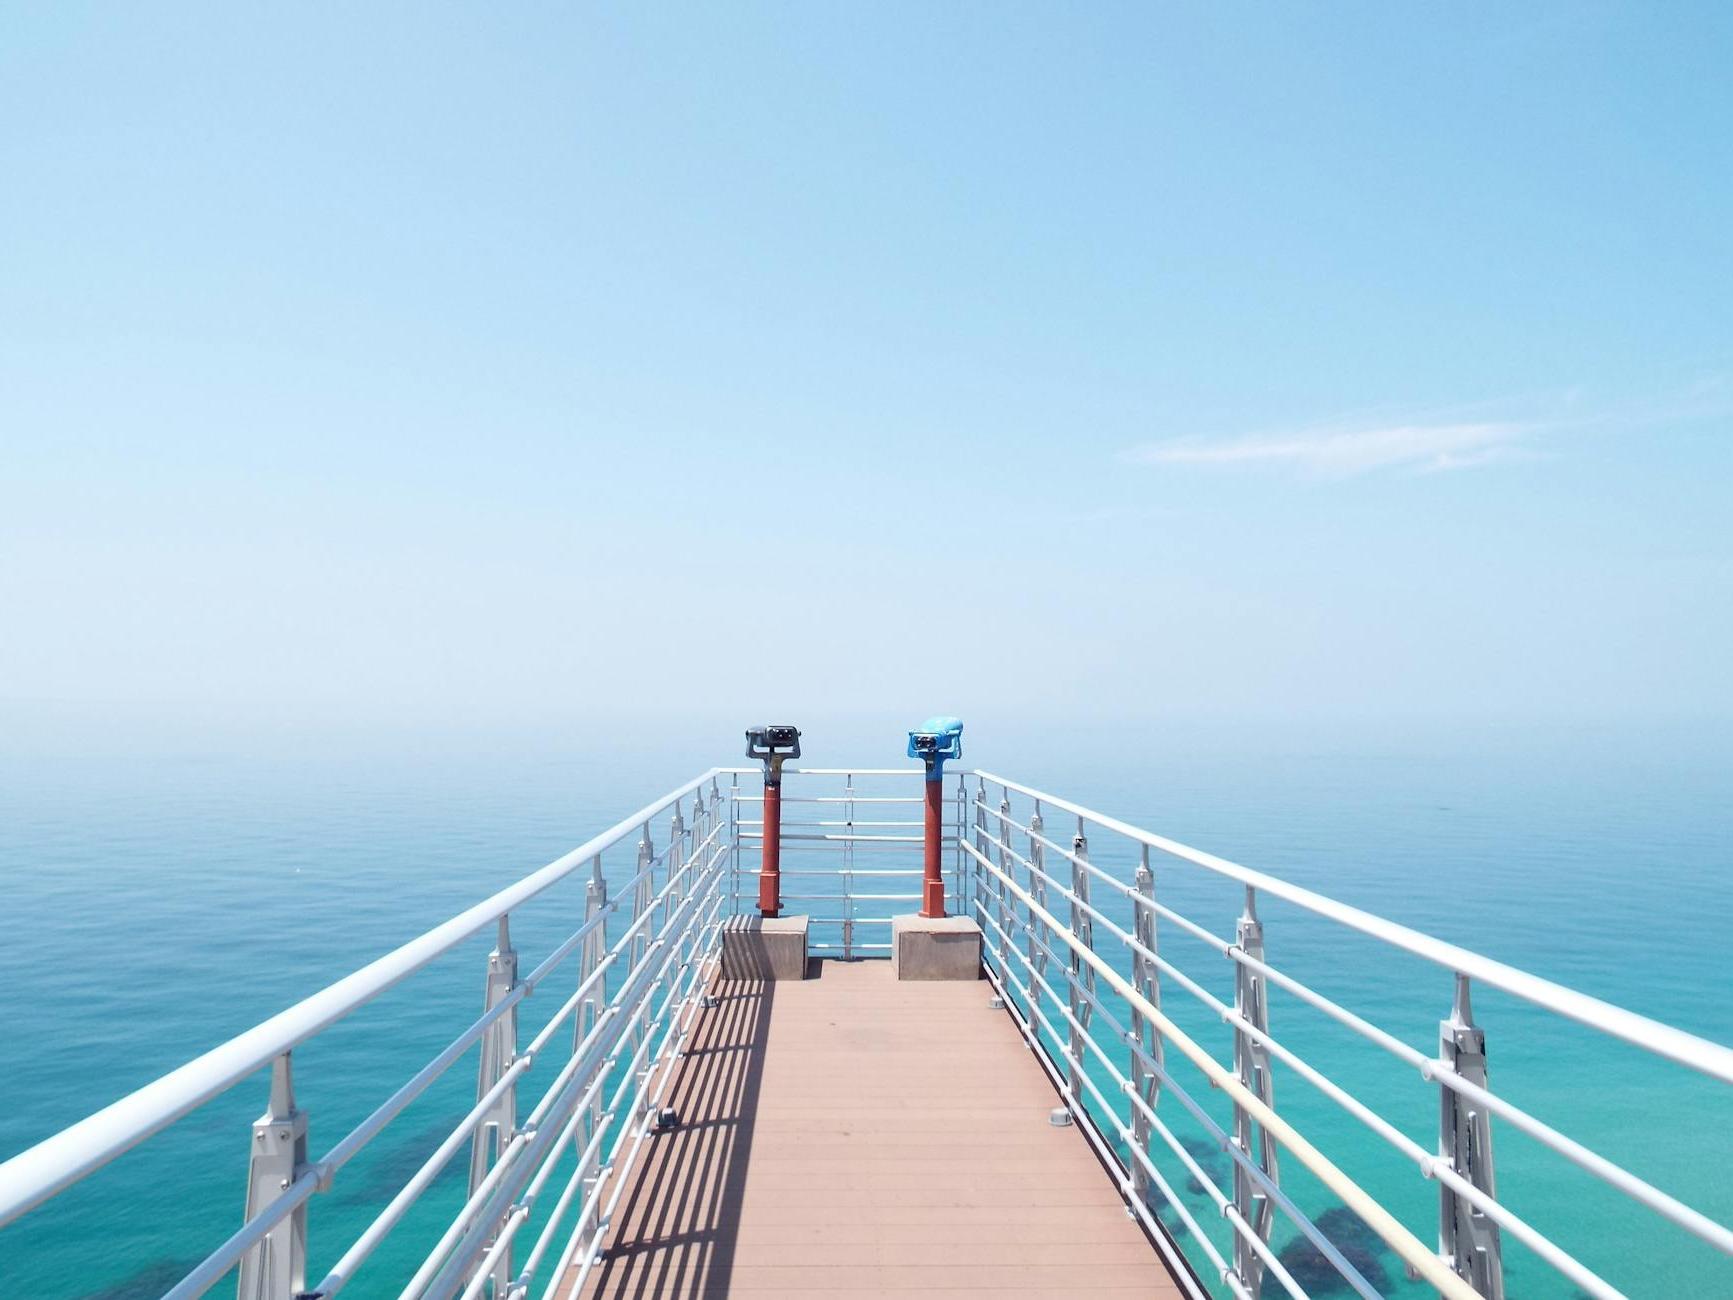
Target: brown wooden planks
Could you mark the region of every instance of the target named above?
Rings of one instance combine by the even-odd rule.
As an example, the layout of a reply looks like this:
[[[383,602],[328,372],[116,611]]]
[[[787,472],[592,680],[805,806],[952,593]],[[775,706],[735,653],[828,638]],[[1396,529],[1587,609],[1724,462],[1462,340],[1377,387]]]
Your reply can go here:
[[[802,983],[722,982],[719,1006],[700,1015],[670,1091],[681,1125],[649,1141],[620,1201],[604,1258],[587,1279],[584,1296],[663,1298],[1000,1294],[1067,1296],[1138,1293],[1160,1297],[1181,1295],[1077,1129],[1048,1125],[1056,1095],[1004,1013],[990,1011],[984,983],[898,983],[885,962],[825,962]]]

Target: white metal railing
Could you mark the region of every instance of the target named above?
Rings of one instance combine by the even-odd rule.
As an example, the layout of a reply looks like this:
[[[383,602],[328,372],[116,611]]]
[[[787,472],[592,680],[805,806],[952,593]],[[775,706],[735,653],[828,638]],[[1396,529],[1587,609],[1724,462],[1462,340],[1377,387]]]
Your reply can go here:
[[[1284,1220],[1350,1292],[1376,1297],[1379,1285],[1304,1204],[1316,1184],[1374,1232],[1412,1275],[1447,1297],[1504,1296],[1504,1241],[1515,1239],[1589,1296],[1624,1294],[1510,1203],[1494,1177],[1492,1123],[1508,1126],[1724,1257],[1733,1255],[1733,1231],[1492,1090],[1472,988],[1495,989],[1725,1083],[1733,1083],[1733,1051],[1464,949],[991,773],[972,770],[946,778],[948,902],[982,926],[985,972],[997,998],[1051,1077],[1063,1104],[1055,1115],[1078,1125],[1190,1295],[1308,1294],[1273,1236]],[[568,1273],[588,1278],[629,1175],[658,1124],[677,1055],[714,976],[726,919],[753,909],[763,801],[756,769],[717,768],[681,786],[560,859],[322,991],[0,1165],[0,1226],[14,1220],[268,1065],[268,1108],[250,1131],[248,1196],[243,1226],[166,1293],[177,1300],[202,1294],[233,1272],[241,1300],[335,1297],[348,1286],[467,1147],[468,1193],[433,1241],[413,1234],[416,1266],[388,1282],[405,1300],[550,1299]],[[784,907],[812,916],[815,952],[851,958],[888,952],[890,920],[920,900],[920,769],[786,768],[782,826]],[[316,1160],[294,1086],[295,1051],[372,999],[491,926],[483,1013]],[[1274,901],[1441,970],[1438,1049],[1424,1051],[1302,980],[1265,942]],[[475,1105],[439,1139],[311,1288],[306,1275],[308,1209],[355,1157],[461,1059],[477,1057]],[[1437,1187],[1436,1247],[1323,1153],[1344,1131],[1277,1105],[1276,1071],[1298,1079]],[[1270,1016],[1273,989],[1412,1070],[1418,1108],[1383,1114],[1360,1097],[1359,1079],[1331,1073]],[[509,918],[566,879],[585,883],[584,918],[522,975]],[[1231,935],[1180,912],[1154,872],[1164,862],[1225,882],[1241,896]],[[1233,986],[1217,994],[1175,960],[1173,932],[1227,959]],[[571,991],[520,1047],[520,1020],[533,994],[575,957]],[[1187,1123],[1232,1163],[1219,1179],[1180,1132]],[[1226,1026],[1230,1050],[1217,1059],[1198,1024]],[[1430,1111],[1437,1141],[1415,1140],[1414,1114]],[[602,870],[623,849],[631,866]]]
[[[918,910],[922,899],[923,799],[919,790],[920,769],[842,769],[787,766],[784,774],[797,779],[795,792],[785,788],[781,798],[782,898],[785,912],[808,915],[810,924],[809,953],[849,960],[863,956],[889,954],[892,916]],[[758,769],[730,769],[728,795],[734,806],[733,820],[743,854],[736,852],[731,893],[737,914],[756,900],[759,871],[755,854],[764,837],[763,796],[753,781]],[[954,871],[947,885],[947,908],[962,911],[961,874]],[[944,842],[955,850],[953,823]]]
[[[403,1297],[521,1300],[535,1287],[550,1298],[577,1254],[594,1254],[632,1165],[655,1126],[675,1058],[716,966],[728,902],[725,887],[737,840],[716,769],[683,785],[548,866],[314,995],[0,1165],[0,1226],[13,1221],[267,1065],[272,1071],[266,1112],[252,1127],[244,1225],[166,1293],[173,1300],[191,1300],[234,1272],[241,1300],[330,1299],[343,1291],[465,1146],[471,1155],[468,1197],[403,1287]],[[309,1160],[309,1116],[296,1104],[293,1062],[298,1047],[490,925],[497,935],[485,976],[485,1011],[321,1157]],[[306,1277],[308,1204],[337,1181],[346,1165],[479,1043],[477,1100],[311,1288]],[[527,974],[521,976],[510,932],[511,914],[572,876],[585,880],[585,917]],[[528,1000],[576,954],[579,968],[574,988],[521,1047],[518,1022]],[[634,854],[632,873],[610,894],[603,858],[624,845]],[[542,1225],[516,1267],[519,1238],[539,1210]],[[569,1162],[571,1169],[548,1207],[548,1184]]]
[[[1289,1295],[1307,1294],[1271,1248],[1271,1228],[1278,1209],[1353,1291],[1368,1296],[1380,1293],[1281,1186],[1277,1149],[1296,1160],[1386,1242],[1407,1268],[1444,1294],[1504,1296],[1502,1236],[1516,1239],[1589,1296],[1616,1297],[1624,1294],[1501,1198],[1494,1178],[1492,1119],[1517,1129],[1640,1207],[1690,1233],[1722,1256],[1733,1255],[1733,1231],[1536,1117],[1489,1087],[1484,1032],[1474,1021],[1470,988],[1482,984],[1724,1082],[1733,1082],[1733,1050],[1309,891],[985,771],[965,775],[971,812],[961,848],[974,870],[967,894],[983,928],[987,972],[1029,1041],[1047,1061],[1067,1107],[1121,1174],[1127,1201],[1160,1242],[1167,1236],[1155,1210],[1168,1208],[1229,1292],[1256,1298],[1271,1278]],[[1262,899],[1278,900],[1444,969],[1451,995],[1436,1054],[1420,1051],[1269,961]],[[1426,1247],[1297,1132],[1275,1107],[1272,1077],[1277,1062],[1378,1137],[1439,1188],[1438,1251]],[[1269,989],[1278,988],[1409,1066],[1438,1109],[1438,1145],[1429,1149],[1355,1096],[1351,1080],[1334,1079],[1271,1033]],[[1155,894],[1152,860],[1187,864],[1243,887],[1243,907],[1230,938],[1176,911]],[[1158,928],[1171,925],[1233,963],[1234,994],[1221,998],[1169,959],[1157,942]],[[1162,992],[1177,987],[1232,1030],[1232,1059],[1217,1061],[1162,1010]],[[1219,1186],[1176,1135],[1156,1105],[1168,1093],[1232,1160],[1232,1186]],[[1200,1185],[1231,1232],[1231,1251],[1221,1252],[1173,1185],[1177,1169]],[[1175,1050],[1232,1103],[1232,1125],[1223,1125],[1174,1073]],[[1127,872],[1102,868],[1104,840],[1114,861],[1136,864]],[[1117,901],[1111,912],[1093,896],[1098,890]]]

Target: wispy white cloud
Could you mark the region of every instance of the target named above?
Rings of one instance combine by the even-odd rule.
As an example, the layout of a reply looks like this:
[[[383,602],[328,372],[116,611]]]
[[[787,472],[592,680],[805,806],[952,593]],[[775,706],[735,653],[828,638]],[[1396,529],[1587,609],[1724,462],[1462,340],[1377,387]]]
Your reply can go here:
[[[1283,470],[1323,477],[1347,477],[1380,472],[1419,474],[1471,468],[1497,462],[1536,459],[1548,454],[1542,444],[1572,434],[1631,432],[1733,418],[1733,370],[1702,374],[1690,385],[1658,396],[1584,410],[1584,395],[1574,390],[1509,398],[1476,406],[1408,413],[1400,420],[1377,416],[1233,436],[1189,436],[1153,442],[1127,449],[1121,459],[1140,464]]]
[[[1268,433],[1223,439],[1185,438],[1144,445],[1128,451],[1127,458],[1138,463],[1232,467],[1286,467],[1328,476],[1348,476],[1383,470],[1426,472],[1461,469],[1535,454],[1525,443],[1541,426],[1519,422],[1466,422],[1427,424],[1403,424],[1357,429],[1331,428]]]

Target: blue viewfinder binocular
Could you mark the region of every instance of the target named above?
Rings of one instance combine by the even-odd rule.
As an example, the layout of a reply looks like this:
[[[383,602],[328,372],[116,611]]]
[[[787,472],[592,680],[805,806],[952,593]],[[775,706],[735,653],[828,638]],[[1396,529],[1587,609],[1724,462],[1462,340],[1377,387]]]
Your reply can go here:
[[[934,780],[940,774],[943,762],[948,759],[961,759],[963,722],[952,716],[936,716],[929,719],[918,728],[909,732],[907,755],[912,758],[920,758],[926,764],[929,778]]]

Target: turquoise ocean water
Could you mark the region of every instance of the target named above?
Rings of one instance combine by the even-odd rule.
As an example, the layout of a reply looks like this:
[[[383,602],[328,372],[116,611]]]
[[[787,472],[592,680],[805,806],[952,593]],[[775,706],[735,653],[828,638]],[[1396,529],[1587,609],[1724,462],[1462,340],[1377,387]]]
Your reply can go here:
[[[733,762],[734,731],[714,728],[610,758],[598,736],[564,744],[371,743],[353,746],[66,746],[0,755],[0,1064],[0,1157],[11,1154],[347,972],[554,857],[711,762]],[[1701,734],[1618,729],[1301,733],[1254,728],[1004,734],[972,730],[970,760],[1727,1043],[1733,1033],[1733,747]],[[239,1224],[248,1130],[264,1099],[263,1077],[248,1081],[0,1236],[0,1298],[152,1298]],[[1496,1089],[1720,1220],[1733,1222],[1733,1102],[1728,1089],[1495,995],[1477,995]],[[1494,1128],[1502,1198],[1633,1296],[1733,1296],[1733,1265],[1501,1125]],[[479,1008],[484,935],[297,1052],[297,1086],[321,1151],[444,1044]],[[1270,903],[1263,909],[1271,960],[1429,1053],[1449,1003],[1449,976]],[[391,1127],[311,1208],[316,1278],[473,1099],[474,1076],[461,1065]],[[1428,1147],[1436,1130],[1436,1091],[1278,990],[1270,1009],[1276,1034]],[[1435,1190],[1382,1142],[1278,1065],[1278,1107],[1427,1240],[1433,1235]],[[346,1294],[394,1296],[427,1231],[462,1199],[461,1160]],[[1190,868],[1158,867],[1161,896],[1217,933],[1231,933],[1239,891]],[[515,919],[517,946],[533,962],[582,915],[581,882],[572,880]],[[895,740],[840,726],[808,731],[816,762],[899,763]],[[1163,953],[1218,996],[1231,999],[1231,973],[1220,957],[1169,929]],[[1419,1296],[1385,1252],[1336,1215],[1324,1220],[1390,1294]],[[1574,1293],[1518,1246],[1506,1245],[1509,1294],[1546,1300]],[[1228,1031],[1172,988],[1163,1004],[1197,1036],[1227,1054]],[[1162,1110],[1206,1169],[1225,1180],[1227,1163],[1166,1099]],[[1300,1172],[1284,1166],[1283,1182],[1315,1216],[1335,1208]],[[1301,1272],[1311,1263],[1280,1220],[1274,1239]]]

